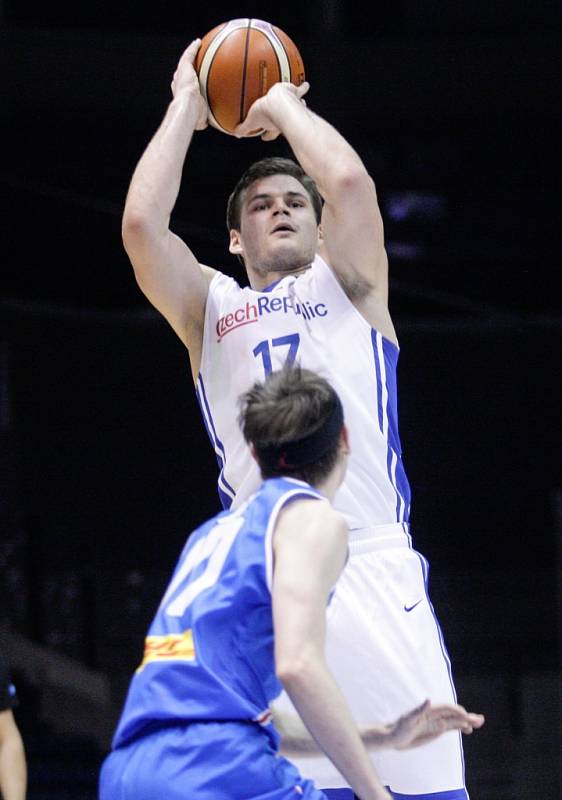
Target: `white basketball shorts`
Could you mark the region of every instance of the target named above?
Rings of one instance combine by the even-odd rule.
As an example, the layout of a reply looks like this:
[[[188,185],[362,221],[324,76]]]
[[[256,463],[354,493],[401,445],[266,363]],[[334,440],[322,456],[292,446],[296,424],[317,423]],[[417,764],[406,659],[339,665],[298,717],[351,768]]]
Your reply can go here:
[[[434,704],[457,702],[450,663],[436,617],[427,592],[428,564],[424,557],[412,549],[401,525],[389,525],[352,533],[349,560],[339,579],[327,612],[328,626],[326,652],[328,665],[344,695],[358,724],[387,723],[420,704],[428,697]],[[382,782],[399,795],[413,795],[445,792],[447,797],[468,797],[463,791],[465,784],[461,734],[450,731],[427,745],[403,751],[381,750],[372,753],[372,761]],[[291,756],[303,776],[314,780],[319,788],[346,787],[346,782],[327,758],[318,756],[296,758]],[[285,692],[275,703],[287,711],[294,710]]]

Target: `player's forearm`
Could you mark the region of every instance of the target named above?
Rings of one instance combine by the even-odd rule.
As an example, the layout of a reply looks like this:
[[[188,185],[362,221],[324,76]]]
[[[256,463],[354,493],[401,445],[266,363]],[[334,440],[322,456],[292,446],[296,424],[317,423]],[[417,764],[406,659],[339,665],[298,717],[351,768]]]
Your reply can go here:
[[[285,754],[306,755],[317,754],[321,752],[319,747],[306,728],[298,715],[289,713],[274,706],[273,709],[274,723],[282,738],[282,749]],[[388,725],[371,725],[357,728],[364,746],[369,750],[387,749],[393,747],[392,726]]]
[[[299,715],[294,713],[288,712],[277,707],[274,702],[272,709],[274,724],[282,739],[281,746],[282,753],[289,756],[291,755],[312,754],[318,755],[322,752],[308,730],[304,725]]]
[[[25,800],[27,783],[27,769],[23,744],[20,737],[12,738],[0,746],[0,793],[4,800]]]
[[[351,785],[357,795],[364,800],[387,800],[388,795],[374,771],[348,707],[334,680],[321,659],[313,659],[280,676],[285,688],[305,724],[321,749]]]
[[[164,233],[168,230],[169,220],[179,192],[183,167],[186,156],[197,122],[199,111],[189,92],[181,92],[169,105],[161,125],[150,142],[137,165],[131,181],[124,210],[123,227],[124,235],[136,228],[144,226],[151,227]]]
[[[276,98],[276,104],[269,110],[273,121],[289,143],[297,159],[306,173],[313,178],[325,200],[329,202],[341,193],[342,183],[362,181],[372,190],[372,181],[359,156],[352,147],[332,125],[305,106],[297,97],[285,92],[281,97]]]

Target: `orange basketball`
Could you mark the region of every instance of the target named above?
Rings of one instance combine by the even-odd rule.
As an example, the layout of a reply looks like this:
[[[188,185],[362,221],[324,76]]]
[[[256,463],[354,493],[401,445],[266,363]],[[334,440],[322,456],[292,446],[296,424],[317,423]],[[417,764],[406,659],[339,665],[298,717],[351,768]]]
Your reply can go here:
[[[209,124],[230,135],[236,126],[244,120],[250,107],[255,100],[264,95],[273,84],[281,81],[290,82],[298,86],[305,80],[303,60],[295,44],[283,31],[267,22],[258,19],[240,18],[218,25],[203,37],[195,62],[195,68],[198,75],[202,94],[209,105]]]

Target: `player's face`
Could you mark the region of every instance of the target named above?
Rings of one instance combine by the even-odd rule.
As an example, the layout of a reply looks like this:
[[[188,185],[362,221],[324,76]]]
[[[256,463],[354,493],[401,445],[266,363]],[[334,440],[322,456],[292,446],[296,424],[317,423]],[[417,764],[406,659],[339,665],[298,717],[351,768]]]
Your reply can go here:
[[[266,277],[272,273],[289,273],[307,267],[314,258],[319,243],[319,229],[310,197],[302,184],[295,177],[279,174],[259,179],[249,186],[242,198],[240,231],[230,231],[230,251],[242,257],[251,279],[253,273]]]

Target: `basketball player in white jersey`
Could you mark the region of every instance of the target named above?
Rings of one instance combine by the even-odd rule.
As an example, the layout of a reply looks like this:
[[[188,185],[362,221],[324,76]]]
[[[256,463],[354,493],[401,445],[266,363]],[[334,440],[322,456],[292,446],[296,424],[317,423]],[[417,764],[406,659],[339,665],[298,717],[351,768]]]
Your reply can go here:
[[[265,141],[284,135],[298,161],[268,159],[248,169],[231,196],[228,211],[231,252],[243,260],[251,286],[243,288],[221,272],[203,265],[168,225],[179,192],[183,166],[193,134],[207,126],[207,109],[192,65],[200,43],[196,39],[182,55],[172,82],[173,98],[158,129],[138,163],[130,185],[123,218],[123,239],[140,287],[186,345],[204,421],[219,462],[219,493],[224,506],[235,508],[256,489],[260,476],[235,422],[236,399],[256,381],[287,363],[296,362],[326,377],[341,397],[352,448],[346,477],[335,499],[335,508],[345,515],[350,529],[350,557],[330,606],[326,649],[328,662],[359,724],[394,718],[428,698],[435,703],[456,703],[448,655],[427,592],[428,564],[412,547],[408,523],[410,492],[403,466],[398,431],[396,386],[397,338],[388,309],[388,267],[375,186],[356,152],[331,125],[309,109],[302,100],[309,85],[276,84],[254,104],[237,133],[241,137],[263,128]],[[417,750],[371,754],[376,769],[397,800],[431,796],[433,800],[467,800],[460,734],[451,732]],[[324,789],[348,786],[324,757],[296,759],[300,771]],[[281,710],[291,712],[286,696]]]

